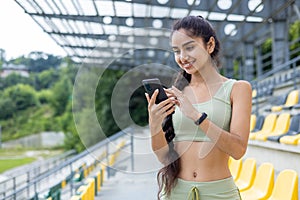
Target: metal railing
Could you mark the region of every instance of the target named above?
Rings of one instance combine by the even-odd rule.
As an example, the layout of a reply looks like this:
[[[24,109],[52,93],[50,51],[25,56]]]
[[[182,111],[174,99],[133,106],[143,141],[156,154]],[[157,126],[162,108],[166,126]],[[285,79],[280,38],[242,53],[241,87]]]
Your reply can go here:
[[[19,167],[16,168],[3,173],[2,177],[4,180],[0,182],[0,198],[2,197],[6,197],[6,194],[8,194],[15,190],[19,187],[23,185],[27,185],[25,184],[31,181],[29,180],[39,176],[40,176],[47,172],[61,163],[66,161],[71,156],[75,154],[77,152],[74,150],[70,150],[60,155],[42,162],[40,161],[35,162],[31,164]]]
[[[100,162],[104,160],[108,161],[109,155],[114,154],[114,149],[112,143],[116,141],[121,138],[126,138],[127,142],[122,148],[130,147],[131,152],[128,157],[118,162],[123,162],[131,158],[131,170],[134,171],[133,152],[133,134],[128,135],[126,133],[134,129],[130,127],[125,130],[117,133],[101,141],[95,145],[76,155],[62,162],[42,173],[34,177],[31,177],[28,172],[28,171],[10,178],[7,180],[0,183],[0,200],[11,200],[34,199],[38,199],[39,194],[47,192],[51,187],[61,183],[68,177],[72,178],[78,168],[85,164],[90,165],[98,159],[96,155],[99,155],[105,151],[107,155]],[[71,180],[70,184],[70,188],[67,192],[71,193],[67,196],[72,196],[75,188]],[[110,167],[107,167],[108,178],[110,175]]]
[[[254,80],[251,81],[252,88],[257,91],[257,95],[253,100],[255,112],[258,116],[260,107],[260,103],[259,103],[261,98],[266,99],[270,98],[268,97],[273,97],[273,92],[275,88],[281,85],[289,84],[289,87],[291,87],[295,89],[299,88],[300,76],[300,69],[297,65],[300,61],[300,56],[298,56],[280,65],[258,77]]]
[[[300,62],[300,56],[298,56],[294,58],[285,63],[281,64],[282,65],[277,66],[271,70],[268,71],[263,74],[255,79],[256,80],[251,81],[252,84],[255,85],[269,77],[274,76],[276,74],[281,75],[280,72],[281,72],[292,69],[293,71],[291,73],[295,74],[296,72],[297,65],[296,65],[299,60]]]

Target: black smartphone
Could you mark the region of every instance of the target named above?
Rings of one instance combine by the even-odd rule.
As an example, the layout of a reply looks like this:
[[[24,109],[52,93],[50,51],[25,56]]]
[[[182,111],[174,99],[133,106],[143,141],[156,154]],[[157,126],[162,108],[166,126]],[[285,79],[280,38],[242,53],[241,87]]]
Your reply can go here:
[[[158,95],[155,102],[157,104],[167,99],[169,99],[168,98],[159,79],[157,78],[153,78],[151,79],[146,79],[142,80],[142,82],[146,91],[149,95],[151,99],[151,97],[156,89],[160,90],[159,91]]]

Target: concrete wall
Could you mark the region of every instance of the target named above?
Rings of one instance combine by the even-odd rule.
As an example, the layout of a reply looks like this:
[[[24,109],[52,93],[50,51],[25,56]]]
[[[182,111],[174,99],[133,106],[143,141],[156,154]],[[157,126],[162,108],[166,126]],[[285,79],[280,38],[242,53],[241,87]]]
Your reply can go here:
[[[245,158],[247,158],[251,157],[256,159],[258,166],[263,163],[265,162],[269,162],[273,164],[275,169],[277,173],[285,169],[291,169],[295,170],[299,175],[300,173],[300,146],[289,145],[277,143],[269,141],[251,141],[250,139],[249,143]]]
[[[18,139],[2,143],[2,147],[5,148],[24,147],[34,148],[53,147],[60,146],[64,144],[64,133],[60,132],[45,132],[41,133],[28,136]]]

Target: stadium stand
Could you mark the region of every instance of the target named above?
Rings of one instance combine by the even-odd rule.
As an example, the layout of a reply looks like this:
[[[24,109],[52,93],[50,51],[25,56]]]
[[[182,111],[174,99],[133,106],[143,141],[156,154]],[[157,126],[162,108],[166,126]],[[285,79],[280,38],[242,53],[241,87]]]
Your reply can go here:
[[[299,189],[298,180],[298,174],[295,170],[289,169],[285,169],[278,172],[278,175],[275,174],[275,169],[273,163],[265,162],[260,165],[256,171],[256,163],[257,163],[255,158],[246,158],[238,160],[243,162],[241,164],[240,174],[239,178],[235,181],[240,191],[243,200],[298,200],[298,187]],[[230,159],[229,166],[233,163],[238,161],[231,158]],[[244,183],[240,181],[243,177],[243,176],[247,177]],[[247,181],[247,187],[244,185]],[[235,173],[234,170],[230,172]],[[276,181],[274,180],[276,176]],[[251,178],[249,177],[251,174]]]
[[[275,126],[275,123],[277,119],[277,114],[273,113],[271,113],[266,116],[262,127],[261,130],[255,132],[251,132],[249,138],[250,139],[252,140],[255,139],[256,135],[260,135],[259,134],[272,132]]]
[[[299,100],[299,91],[297,90],[292,90],[292,91],[288,93],[287,100],[286,98],[285,104],[276,106],[273,106],[271,109],[272,112],[277,112],[282,110],[283,109],[291,109],[292,107],[293,106],[297,104]]]
[[[115,164],[117,157],[119,157],[121,149],[125,146],[126,142],[127,141],[123,140],[116,146],[116,150],[113,153],[108,156],[108,162],[101,162],[103,163],[98,162],[96,165],[92,165],[83,169],[83,180],[73,179],[73,181],[80,181],[80,185],[78,187],[77,185],[76,193],[71,198],[71,200],[94,200],[98,192],[100,192],[101,187],[103,184],[105,171],[107,171],[106,167],[111,167]],[[93,173],[91,173],[96,168],[94,167],[98,165],[100,166],[100,172],[99,170]],[[74,177],[76,178],[76,174]],[[103,154],[104,155],[107,153]],[[102,159],[97,159],[100,160]]]
[[[274,131],[268,132],[264,132],[256,135],[255,138],[257,140],[261,140],[266,141],[269,136],[276,136],[281,135],[287,133],[290,123],[290,113],[282,113],[281,115],[280,113],[276,121],[275,126],[273,130]]]
[[[278,176],[275,183],[271,196],[268,200],[298,200],[298,174],[293,170],[287,169],[282,171],[281,171]]]
[[[254,89],[252,91],[252,97],[253,99],[257,97],[257,91],[258,90]]]
[[[289,129],[287,133],[276,136],[269,136],[267,139],[267,140],[276,142],[280,142],[278,141],[283,137],[287,137],[282,141],[286,140],[289,141],[290,140],[292,141],[297,138],[297,136],[300,132],[300,114],[296,114],[298,115],[292,116],[291,121],[291,125],[290,123]],[[291,143],[293,144],[297,144],[297,141],[295,141]],[[285,143],[288,144],[289,144],[289,142]],[[280,143],[284,143],[286,142],[282,142]],[[289,137],[287,136],[291,136],[291,137]],[[296,136],[294,137],[292,137],[292,136]],[[289,138],[291,139],[287,139],[288,138]]]
[[[280,143],[285,144],[294,145],[298,145],[300,140],[300,132],[296,132],[298,133],[294,135],[290,135],[284,136],[281,138],[280,139]]]
[[[253,158],[246,158],[242,165],[240,174],[238,178],[235,182],[241,192],[246,190],[249,189],[252,185],[254,181],[256,174],[256,160]]]
[[[251,114],[250,123],[250,132],[254,130],[256,123],[256,115],[255,114]]]
[[[271,194],[273,189],[274,181],[274,168],[272,164],[270,163],[264,163],[259,166],[257,173],[254,179],[253,185],[249,188],[247,190],[241,191],[241,196],[243,200],[257,200],[264,199],[268,198]]]
[[[261,115],[257,116],[255,114],[251,114],[255,116],[255,121],[252,121],[250,122],[252,127],[254,123],[254,128],[252,129],[251,127],[250,130],[251,133],[256,132],[262,129],[262,127],[264,123],[264,116]],[[253,119],[251,117],[251,121],[252,120],[254,120],[254,116]]]
[[[265,108],[265,111],[270,112],[273,110],[271,109],[276,110],[277,107],[279,107],[279,110],[283,104],[284,106],[284,104],[286,101],[288,94],[289,93],[285,93],[277,96],[271,96],[268,101],[269,103],[269,107]]]
[[[241,159],[237,160],[233,159],[235,158],[229,157],[229,168],[230,170],[234,180],[236,181],[239,177],[242,165],[242,161]]]

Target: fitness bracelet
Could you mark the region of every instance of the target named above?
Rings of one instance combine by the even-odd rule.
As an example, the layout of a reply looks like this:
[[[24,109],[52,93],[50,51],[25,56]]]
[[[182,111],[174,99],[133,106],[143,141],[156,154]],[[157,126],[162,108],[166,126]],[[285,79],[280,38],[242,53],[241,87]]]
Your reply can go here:
[[[194,122],[198,127],[207,117],[207,114],[204,112],[203,112],[200,118]]]

